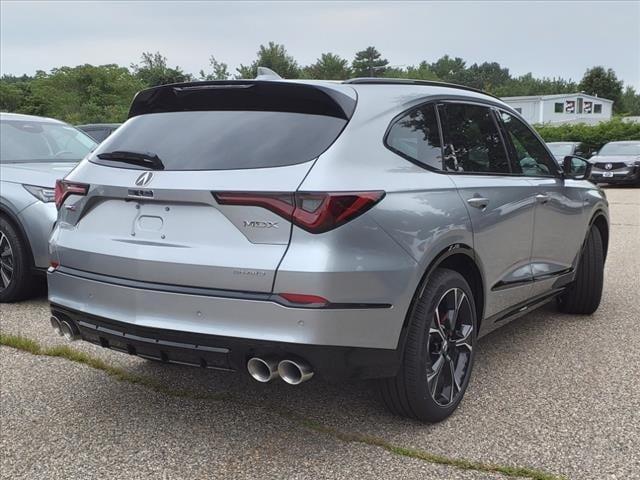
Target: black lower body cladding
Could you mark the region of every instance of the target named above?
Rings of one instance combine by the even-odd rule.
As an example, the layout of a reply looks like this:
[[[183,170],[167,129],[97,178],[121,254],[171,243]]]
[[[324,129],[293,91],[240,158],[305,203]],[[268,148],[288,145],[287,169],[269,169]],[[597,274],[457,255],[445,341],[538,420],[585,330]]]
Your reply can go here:
[[[307,345],[188,333],[133,325],[94,316],[52,304],[51,308],[52,316],[72,322],[78,329],[83,340],[104,347],[150,359],[171,363],[184,364],[200,367],[245,372],[248,359],[257,356],[267,356],[279,358],[298,358],[306,360],[313,368],[318,376],[336,380],[376,378],[394,376],[400,363],[398,350]]]

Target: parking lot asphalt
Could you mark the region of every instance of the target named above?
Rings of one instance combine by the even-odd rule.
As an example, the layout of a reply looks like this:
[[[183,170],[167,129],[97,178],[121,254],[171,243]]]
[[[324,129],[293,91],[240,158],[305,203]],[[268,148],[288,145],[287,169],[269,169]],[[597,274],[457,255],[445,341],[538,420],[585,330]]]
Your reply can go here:
[[[460,408],[451,418],[437,425],[425,425],[391,416],[380,405],[369,382],[328,383],[318,378],[294,388],[281,382],[260,385],[243,375],[154,363],[79,342],[68,344],[50,330],[46,298],[0,306],[0,331],[4,335],[18,335],[34,340],[41,346],[30,353],[7,346],[0,347],[0,478],[324,478],[352,478],[492,479],[507,478],[506,473],[537,478],[608,479],[640,479],[640,189],[607,188],[607,195],[611,204],[611,239],[605,274],[605,290],[600,310],[588,317],[558,314],[550,304],[480,339],[472,381]],[[72,351],[51,348],[67,344]]]

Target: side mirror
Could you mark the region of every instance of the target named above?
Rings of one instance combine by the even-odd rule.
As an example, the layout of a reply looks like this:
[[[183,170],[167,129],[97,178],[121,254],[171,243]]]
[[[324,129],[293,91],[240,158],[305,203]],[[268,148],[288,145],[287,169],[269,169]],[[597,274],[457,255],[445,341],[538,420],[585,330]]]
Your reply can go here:
[[[563,163],[563,176],[564,178],[580,180],[589,178],[591,171],[591,163],[584,158],[573,155],[564,156]]]

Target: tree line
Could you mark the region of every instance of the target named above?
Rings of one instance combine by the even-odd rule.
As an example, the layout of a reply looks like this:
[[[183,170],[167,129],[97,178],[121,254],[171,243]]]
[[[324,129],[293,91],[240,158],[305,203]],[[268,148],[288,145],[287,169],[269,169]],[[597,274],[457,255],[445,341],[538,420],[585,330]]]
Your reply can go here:
[[[149,87],[165,84],[196,80],[252,79],[256,76],[258,66],[269,67],[284,78],[321,79],[341,80],[354,77],[373,77],[444,81],[481,89],[498,96],[536,95],[583,92],[614,100],[614,112],[623,115],[640,115],[640,94],[631,86],[625,86],[612,69],[597,66],[587,69],[580,82],[559,78],[536,78],[530,73],[516,77],[497,62],[488,62],[468,64],[463,58],[446,55],[432,62],[423,61],[415,65],[401,66],[391,64],[375,47],[371,46],[357,52],[351,61],[332,53],[324,53],[311,65],[302,66],[288,53],[284,45],[271,42],[260,46],[255,59],[247,65],[241,64],[233,74],[229,70],[229,66],[212,55],[209,59],[209,65],[195,74],[188,73],[178,66],[171,67],[161,53],[144,52],[139,62],[126,67],[113,64],[97,66],[87,64],[74,67],[63,66],[47,72],[38,70],[33,76],[3,75],[0,79],[0,110],[53,117],[72,123],[109,122],[120,122],[126,119],[130,102],[136,92]]]

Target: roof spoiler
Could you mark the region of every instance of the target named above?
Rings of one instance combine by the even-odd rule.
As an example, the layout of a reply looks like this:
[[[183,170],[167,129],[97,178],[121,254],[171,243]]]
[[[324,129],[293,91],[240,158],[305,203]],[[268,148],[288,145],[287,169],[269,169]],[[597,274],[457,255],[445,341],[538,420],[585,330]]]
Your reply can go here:
[[[259,76],[254,80],[208,81],[163,85],[141,91],[135,96],[129,110],[129,118],[143,114],[185,111],[271,111],[312,114],[336,117],[349,120],[355,110],[356,98],[330,86],[290,82],[283,80],[272,80],[274,72],[260,67]]]

